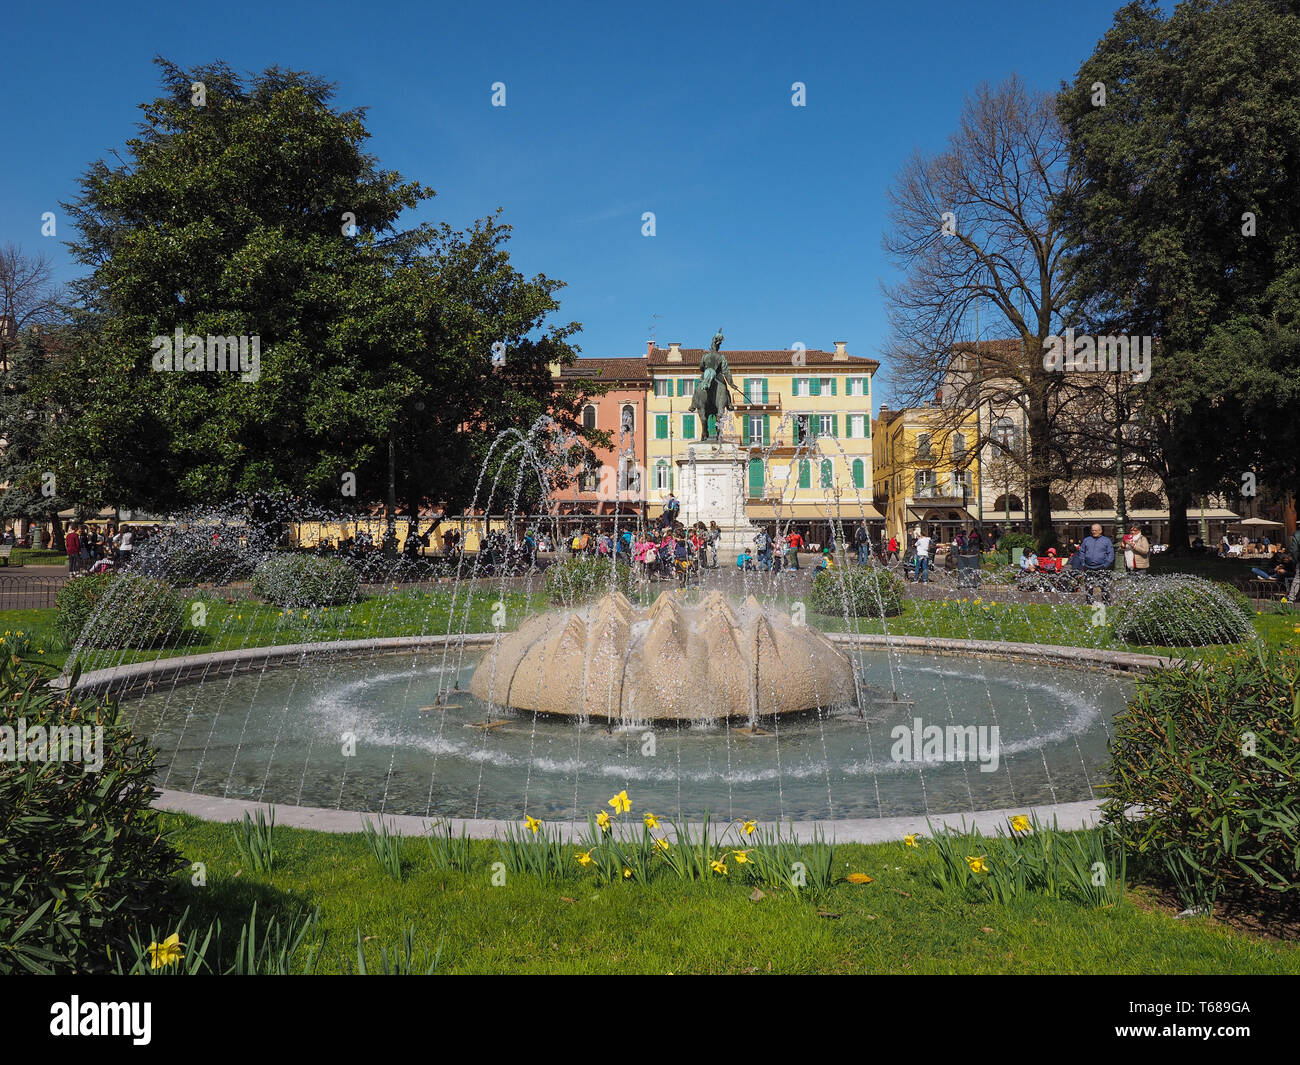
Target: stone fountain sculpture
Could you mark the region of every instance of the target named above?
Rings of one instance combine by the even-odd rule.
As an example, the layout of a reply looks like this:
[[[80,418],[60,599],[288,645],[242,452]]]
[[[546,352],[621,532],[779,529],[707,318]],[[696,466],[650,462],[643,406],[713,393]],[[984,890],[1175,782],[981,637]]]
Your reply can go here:
[[[692,605],[677,592],[662,594],[649,609],[637,609],[623,596],[615,592],[582,609],[549,612],[527,620],[517,631],[503,636],[478,665],[469,689],[489,704],[548,714],[634,722],[742,719],[755,723],[759,718],[855,702],[853,663],[823,635],[778,613],[764,610],[752,595],[736,609],[716,590]]]

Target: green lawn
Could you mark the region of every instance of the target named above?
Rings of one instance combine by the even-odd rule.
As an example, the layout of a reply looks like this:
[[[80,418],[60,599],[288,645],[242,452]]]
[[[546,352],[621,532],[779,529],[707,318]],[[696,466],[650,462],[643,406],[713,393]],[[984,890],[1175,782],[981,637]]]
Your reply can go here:
[[[1114,909],[1096,909],[1039,895],[1007,904],[973,903],[931,885],[926,854],[897,843],[841,846],[834,860],[841,873],[860,872],[875,878],[871,884],[838,884],[816,902],[777,890],[751,902],[752,886],[731,878],[688,884],[664,872],[647,884],[624,882],[603,886],[575,863],[568,877],[548,884],[521,874],[492,887],[490,865],[498,859],[496,843],[474,842],[468,871],[438,872],[422,840],[403,840],[404,880],[399,883],[382,874],[363,837],[275,828],[277,861],[271,874],[262,875],[240,864],[232,827],[169,814],[162,817],[188,861],[206,865],[207,887],[185,889],[192,916],[203,926],[218,916],[227,935],[241,925],[256,900],[261,917],[320,906],[324,946],[317,972],[353,972],[359,928],[372,969],[382,946],[394,951],[407,928],[413,928],[417,956],[442,950],[439,970],[451,973],[1237,973],[1300,973],[1300,946],[1249,936],[1204,919],[1174,920],[1167,911],[1151,909],[1150,895],[1133,891]]]
[[[201,601],[207,614],[202,627],[189,627],[177,642],[160,649],[87,650],[81,656],[83,670],[183,654],[320,641],[447,633],[452,606],[450,590],[404,590],[368,597],[352,605],[292,611],[244,600],[228,601],[211,593],[186,598],[190,607]],[[1217,653],[1215,648],[1178,648],[1131,645],[1112,641],[1108,626],[1092,624],[1092,608],[1082,603],[1003,603],[974,596],[947,601],[909,600],[901,617],[885,619],[856,619],[851,627],[857,632],[1056,644],[1196,657]],[[504,604],[503,629],[514,629],[525,616],[550,607],[544,593],[477,588],[459,593],[449,631],[491,632],[497,600]],[[54,608],[0,611],[0,631],[23,632],[49,661],[62,665],[68,653],[54,626]],[[1300,610],[1270,608],[1254,617],[1255,632],[1270,646],[1300,643]],[[846,631],[844,618],[807,612],[807,623],[825,631]],[[784,596],[772,600],[777,609],[794,610],[799,598]]]

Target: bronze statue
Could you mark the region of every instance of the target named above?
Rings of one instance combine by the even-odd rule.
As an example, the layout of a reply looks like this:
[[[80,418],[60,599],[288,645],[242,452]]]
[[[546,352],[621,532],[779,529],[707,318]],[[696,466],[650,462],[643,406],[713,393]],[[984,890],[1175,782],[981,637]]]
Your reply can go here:
[[[727,360],[721,351],[723,336],[720,328],[712,339],[710,351],[702,357],[700,366],[701,376],[696,382],[691,409],[699,412],[701,424],[701,441],[717,439],[719,435],[719,421],[725,412],[733,407],[730,391],[734,386]]]

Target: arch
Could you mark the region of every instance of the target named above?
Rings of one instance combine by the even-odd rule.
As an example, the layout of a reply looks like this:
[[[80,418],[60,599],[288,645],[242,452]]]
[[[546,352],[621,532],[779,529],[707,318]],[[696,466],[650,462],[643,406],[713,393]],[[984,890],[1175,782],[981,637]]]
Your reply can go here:
[[[667,460],[661,458],[656,462],[654,476],[654,487],[657,489],[671,489],[671,468]]]
[[[1007,496],[1005,493],[996,498],[992,509],[996,512],[1004,512],[1008,509]],[[1021,499],[1018,495],[1012,494],[1010,497],[1010,509],[1014,511],[1019,511],[1023,510],[1023,503]]]
[[[1130,504],[1131,509],[1136,510],[1156,510],[1163,509],[1159,494],[1149,491],[1135,493]]]
[[[1071,509],[1067,499],[1063,494],[1057,493],[1051,493],[1049,497],[1050,505],[1054,512],[1065,511]]]
[[[859,489],[865,488],[865,466],[863,460],[859,458],[855,458],[852,463],[852,480],[854,488]]]
[[[635,431],[636,421],[635,405],[628,403],[622,405],[620,412],[620,424],[623,430],[630,433]]]
[[[582,420],[583,428],[588,430],[596,428],[597,420],[597,412],[594,404],[587,404],[583,407],[582,414]]]
[[[1084,499],[1083,510],[1113,510],[1115,505],[1114,498],[1103,492],[1096,492],[1090,494]]]

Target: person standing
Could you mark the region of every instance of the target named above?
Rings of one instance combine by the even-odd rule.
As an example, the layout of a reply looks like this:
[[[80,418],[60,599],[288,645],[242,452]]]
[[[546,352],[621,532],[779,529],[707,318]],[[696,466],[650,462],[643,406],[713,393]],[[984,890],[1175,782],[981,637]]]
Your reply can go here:
[[[770,570],[771,566],[770,552],[771,548],[770,539],[766,530],[761,528],[754,538],[760,570]]]
[[[891,535],[888,541],[887,561],[896,562],[899,557],[899,543],[896,535]]]
[[[721,539],[721,531],[716,522],[711,520],[706,539],[708,550],[708,561],[710,568],[717,569],[719,565],[718,560],[718,551]]]
[[[866,564],[869,550],[869,534],[864,521],[861,521],[854,535],[854,540],[857,551],[858,563],[860,567]]]
[[[799,552],[804,546],[803,538],[797,530],[793,529],[788,533],[786,540],[786,547],[787,561],[790,568],[797,570],[801,568],[799,562]]]
[[[928,534],[922,533],[917,539],[915,544],[916,554],[916,578],[918,583],[929,583],[929,572],[930,558],[933,542]]]
[[[81,542],[79,534],[75,527],[70,527],[65,535],[65,548],[68,559],[69,575],[75,575],[80,571],[81,551]]]
[[[680,503],[673,492],[670,491],[668,499],[664,507],[662,523],[669,528],[675,528],[680,510]]]
[[[118,555],[119,568],[125,569],[131,563],[133,548],[133,534],[131,528],[123,526],[120,530],[114,542]]]
[[[1080,549],[1081,562],[1084,573],[1084,587],[1088,603],[1093,604],[1097,589],[1100,586],[1104,598],[1108,598],[1108,588],[1109,572],[1114,565],[1115,553],[1113,542],[1103,534],[1101,525],[1095,522],[1091,527],[1091,534],[1083,540]]]
[[[1133,563],[1128,567],[1132,575],[1139,576],[1144,576],[1148,574],[1150,565],[1150,542],[1135,522],[1130,526],[1126,548],[1126,564],[1131,554]]]

